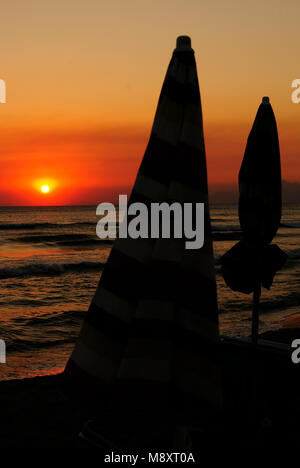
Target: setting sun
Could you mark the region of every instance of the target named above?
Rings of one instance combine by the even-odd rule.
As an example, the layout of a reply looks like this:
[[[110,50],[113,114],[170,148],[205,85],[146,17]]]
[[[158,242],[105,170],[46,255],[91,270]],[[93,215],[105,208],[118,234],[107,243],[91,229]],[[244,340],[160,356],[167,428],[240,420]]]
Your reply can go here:
[[[48,193],[50,191],[50,187],[47,185],[43,185],[41,188],[41,192],[44,193]]]
[[[60,185],[58,179],[50,177],[39,177],[39,178],[31,180],[28,185],[31,187],[31,197],[35,200],[35,204],[40,205],[49,204],[55,204],[57,201],[57,189]]]

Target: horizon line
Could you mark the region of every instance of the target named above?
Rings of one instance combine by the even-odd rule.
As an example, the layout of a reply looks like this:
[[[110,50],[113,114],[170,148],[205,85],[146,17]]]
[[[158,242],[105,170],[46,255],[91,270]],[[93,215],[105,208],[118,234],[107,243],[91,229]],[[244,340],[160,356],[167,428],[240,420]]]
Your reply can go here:
[[[63,205],[60,204],[56,205],[4,205],[0,204],[0,209],[3,208],[51,208],[56,207],[54,208],[63,207],[94,207],[98,206],[98,204],[103,202],[99,202],[97,205],[97,203],[89,204],[75,204],[67,205],[69,204]],[[215,205],[238,205],[238,201],[235,202],[231,201],[216,201],[212,202],[208,202],[210,206]],[[281,206],[288,205],[299,205],[300,201],[283,201]],[[109,202],[115,205],[118,203]]]

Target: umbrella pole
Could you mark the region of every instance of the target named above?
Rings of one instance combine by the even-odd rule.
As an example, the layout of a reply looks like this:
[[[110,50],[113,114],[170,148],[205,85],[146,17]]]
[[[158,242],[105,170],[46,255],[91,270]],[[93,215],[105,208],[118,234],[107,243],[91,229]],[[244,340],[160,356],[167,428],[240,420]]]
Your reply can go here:
[[[261,285],[260,281],[259,281],[253,292],[253,302],[252,323],[252,344],[257,345],[258,338],[259,318],[259,302],[261,291]]]

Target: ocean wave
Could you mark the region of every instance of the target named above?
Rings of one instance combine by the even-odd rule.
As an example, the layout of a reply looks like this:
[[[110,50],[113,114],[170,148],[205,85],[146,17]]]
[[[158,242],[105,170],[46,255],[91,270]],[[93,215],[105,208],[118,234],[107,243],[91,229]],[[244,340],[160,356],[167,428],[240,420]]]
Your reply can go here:
[[[298,292],[291,292],[291,293],[284,296],[281,296],[275,295],[271,298],[266,299],[262,298],[261,300],[260,307],[260,311],[261,313],[266,312],[272,312],[279,309],[287,309],[291,307],[294,307],[299,305],[300,295]]]
[[[35,341],[29,338],[28,339],[20,338],[16,340],[10,341],[6,339],[7,347],[7,353],[18,352],[23,352],[31,350],[35,350],[59,346],[67,344],[75,343],[76,339],[75,333],[74,336],[70,335],[66,338],[58,339],[54,338],[53,340],[48,339],[41,339]]]
[[[13,242],[32,243],[40,243],[65,246],[76,245],[86,245],[86,246],[107,244],[107,246],[111,246],[113,239],[100,239],[96,237],[91,235],[79,234],[63,234],[43,235],[37,234],[39,235],[29,235],[13,238],[8,239]]]
[[[4,268],[0,268],[0,279],[29,276],[50,276],[63,274],[68,272],[72,272],[85,271],[95,270],[99,271],[104,267],[104,263],[98,262],[85,261],[77,263],[66,263],[62,264],[56,263],[51,264],[43,263],[38,263],[16,267]]]
[[[212,220],[212,229],[213,232],[217,232],[236,231],[241,231],[241,228],[239,224],[228,224],[214,225],[213,222],[216,220]],[[280,223],[279,227],[286,228],[300,228],[300,224],[298,223],[288,223],[290,224],[284,223]]]
[[[280,227],[287,228],[300,228],[300,224],[298,223],[288,223],[290,224],[284,223],[280,223]]]
[[[55,313],[48,313],[27,318],[28,317],[17,317],[11,320],[13,323],[18,325],[43,327],[46,325],[53,325],[51,326],[70,324],[75,324],[82,320],[85,312],[81,310],[68,310],[63,312]]]
[[[45,244],[49,246],[87,246],[104,247],[102,246],[112,247],[114,240],[113,238],[101,239],[92,235],[84,234],[48,234],[44,235],[38,234],[26,235],[13,238],[8,238],[10,242],[22,243]],[[224,229],[212,229],[213,241],[234,240],[240,240],[242,236],[242,231],[237,229],[236,230]]]
[[[96,222],[85,222],[63,223],[53,223],[45,222],[43,223],[0,223],[0,230],[12,230],[39,229],[55,227],[55,228],[60,227],[64,227],[85,226],[96,226]]]
[[[287,254],[289,259],[299,259],[300,257],[300,248],[297,249],[287,250],[286,253]]]
[[[273,294],[275,295],[271,297],[264,297],[262,294],[260,301],[259,310],[260,314],[266,314],[274,312],[280,310],[284,310],[295,307],[299,306],[300,297],[300,293],[292,291],[288,294],[284,295]],[[239,313],[242,311],[251,311],[253,306],[252,299],[252,295],[250,294],[248,295],[243,295],[243,297],[237,301],[231,300],[226,301],[226,304],[219,304],[219,314],[228,313]]]
[[[78,336],[78,332],[84,316],[84,312],[79,310],[69,310],[57,313],[50,313],[39,315],[32,317],[17,317],[10,320],[10,326],[0,327],[1,338],[5,340],[8,352],[21,352],[40,349],[74,343]]]

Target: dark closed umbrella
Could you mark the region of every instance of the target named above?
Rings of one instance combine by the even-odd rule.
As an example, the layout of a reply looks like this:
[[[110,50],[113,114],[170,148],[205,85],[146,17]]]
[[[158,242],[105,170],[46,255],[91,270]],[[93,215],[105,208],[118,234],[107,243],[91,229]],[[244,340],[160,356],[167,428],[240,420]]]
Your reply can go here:
[[[281,217],[281,173],[279,143],[275,116],[268,97],[264,97],[260,105],[252,128],[248,138],[244,156],[239,174],[239,217],[244,239],[250,246],[259,247],[270,244],[278,229]]]
[[[220,368],[217,355],[218,331],[218,321],[216,287],[208,202],[207,180],[201,104],[196,65],[190,38],[183,36],[178,38],[177,45],[169,65],[160,96],[151,134],[128,204],[138,201],[149,205],[153,202],[205,203],[205,239],[203,247],[197,250],[187,250],[185,246],[186,238],[156,239],[117,239],[105,267],[96,292],[89,309],[77,343],[64,374],[77,385],[89,391],[92,399],[97,395],[98,404],[109,403],[130,417],[137,410],[161,417],[167,414],[180,414],[183,423],[194,418],[204,421],[205,415],[210,419],[213,412],[218,412],[221,406]]]
[[[270,245],[279,227],[281,216],[281,172],[279,143],[275,116],[268,97],[264,97],[260,105],[252,128],[248,138],[244,156],[239,174],[239,218],[243,236],[242,241],[237,244],[228,252],[221,259],[223,277],[228,285],[234,290],[248,293],[253,292],[253,309],[252,336],[253,342],[257,343],[258,325],[258,310],[261,285],[269,289],[272,284],[275,273],[282,267],[286,259],[286,255],[274,244]]]

